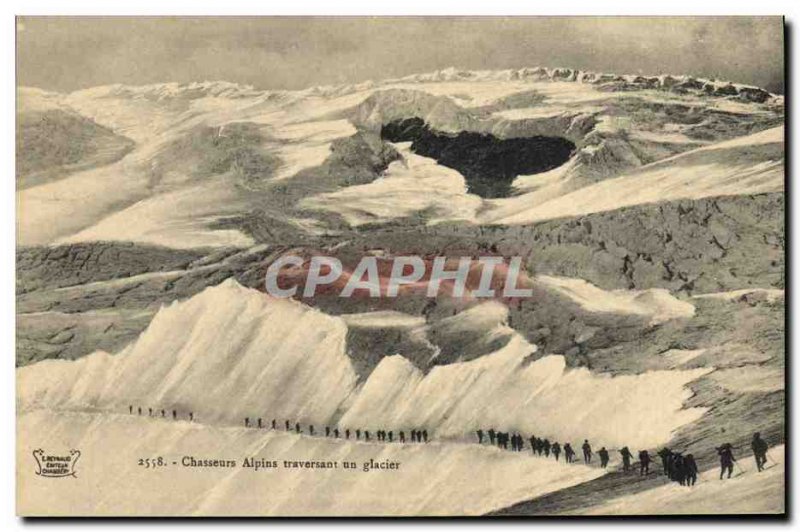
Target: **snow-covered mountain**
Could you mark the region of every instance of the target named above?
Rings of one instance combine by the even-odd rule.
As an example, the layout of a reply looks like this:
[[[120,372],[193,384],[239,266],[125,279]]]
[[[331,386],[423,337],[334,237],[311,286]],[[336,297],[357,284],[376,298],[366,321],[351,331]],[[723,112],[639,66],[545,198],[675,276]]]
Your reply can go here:
[[[19,241],[23,245],[119,240],[179,247],[252,245],[256,240],[248,226],[264,223],[264,216],[284,218],[298,230],[314,233],[330,230],[329,213],[343,216],[349,224],[380,223],[424,214],[430,224],[455,220],[476,223],[525,223],[674,199],[757,193],[782,190],[783,99],[756,88],[677,76],[619,76],[560,69],[531,68],[513,71],[469,72],[452,69],[400,79],[338,87],[321,87],[300,91],[265,91],[223,82],[99,87],[62,95],[24,88],[18,92],[20,117],[64,111],[136,144],[134,148],[112,164],[85,164],[91,168],[74,171],[62,168],[39,186],[25,187],[27,175],[21,175]],[[564,138],[575,145],[572,155],[551,172],[516,176],[511,197],[487,200],[469,192],[460,173],[400,146],[394,163],[373,162],[369,141],[380,136],[381,127],[398,119],[421,117],[430,128],[444,133],[473,132],[505,139],[544,137]],[[322,172],[338,149],[344,159],[334,178]],[[36,150],[38,139],[33,137],[20,153]],[[92,157],[89,148],[76,147],[76,156]],[[389,199],[393,213],[381,207]],[[246,217],[250,223],[227,222]],[[83,207],[73,213],[76,201]]]
[[[664,445],[693,452],[704,472],[715,464],[714,446],[729,440],[744,454],[756,429],[773,445],[784,443],[784,98],[753,87],[686,76],[601,74],[558,67],[476,72],[451,69],[401,78],[293,91],[267,91],[225,82],[96,87],[63,95],[25,87],[18,90],[17,181],[17,384],[20,439],[42,447],[81,446],[84,471],[69,499],[54,504],[20,450],[18,466],[31,509],[68,514],[84,510],[117,515],[133,496],[143,505],[137,514],[327,515],[636,512],[636,501],[683,500],[658,476],[631,483],[618,469],[617,449],[654,450]],[[347,265],[364,255],[520,256],[534,295],[525,301],[430,299],[414,294],[388,301],[325,295],[296,301],[272,299],[262,289],[265,267],[287,254],[336,253]],[[401,461],[407,473],[389,478],[374,472],[345,477],[327,473],[214,471],[200,481],[181,469],[157,474],[184,487],[170,501],[129,487],[147,485],[134,459],[155,453],[242,457],[248,456]],[[584,439],[613,451],[610,471],[475,445],[475,430],[492,428],[579,446]],[[320,439],[324,426],[365,430],[426,428],[433,442],[426,445]],[[738,510],[780,510],[770,498],[783,489],[782,471],[771,471],[761,497],[737,498]],[[253,429],[257,418],[302,424],[304,434]],[[103,456],[108,440],[121,455]]]

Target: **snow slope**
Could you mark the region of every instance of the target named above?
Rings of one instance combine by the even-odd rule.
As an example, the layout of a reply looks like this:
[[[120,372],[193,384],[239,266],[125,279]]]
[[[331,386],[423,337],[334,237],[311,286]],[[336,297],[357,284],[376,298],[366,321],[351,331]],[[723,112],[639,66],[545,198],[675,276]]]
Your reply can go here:
[[[785,495],[785,447],[782,445],[769,450],[770,462],[762,473],[758,473],[752,459],[745,460],[740,457],[734,477],[720,481],[718,469],[713,469],[700,474],[697,484],[693,487],[685,487],[673,482],[643,492],[614,499],[580,513],[586,515],[676,515],[680,514],[713,515],[732,512],[744,514],[762,514],[783,513],[786,509],[784,505]]]
[[[184,421],[173,422],[129,416],[38,411],[22,415],[18,422],[19,442],[17,458],[18,482],[18,510],[27,515],[146,515],[371,516],[478,515],[529,498],[581,483],[602,475],[601,469],[561,463],[523,453],[513,453],[485,446],[458,444],[382,444],[315,438],[273,431],[238,428],[214,428]],[[29,448],[41,448],[53,453],[78,448],[82,454],[76,465],[77,478],[53,479],[37,477]],[[339,461],[338,469],[320,470],[242,468],[246,457],[282,461]],[[235,459],[236,468],[188,468],[180,466],[186,455],[199,459]],[[372,459],[379,462],[390,460],[400,464],[396,471],[363,471],[364,463]],[[163,456],[169,464],[163,469],[146,469],[136,464],[140,458],[153,458]],[[343,462],[355,462],[357,470],[343,469]]]

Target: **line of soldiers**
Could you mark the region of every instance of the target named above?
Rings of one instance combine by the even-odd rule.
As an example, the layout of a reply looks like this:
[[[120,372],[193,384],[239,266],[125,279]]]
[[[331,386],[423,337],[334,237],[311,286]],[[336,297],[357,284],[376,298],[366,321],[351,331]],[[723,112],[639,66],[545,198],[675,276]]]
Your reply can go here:
[[[699,470],[693,454],[689,453],[685,455],[665,447],[656,453],[662,461],[664,475],[683,486],[693,486],[697,481]],[[492,428],[484,432],[481,428],[476,431],[479,444],[483,444],[486,435],[490,444],[507,450],[510,439],[512,451],[520,451],[524,449],[525,439],[518,433],[497,432]],[[548,457],[552,454],[557,462],[562,451],[562,446],[557,442],[552,443],[546,438],[539,438],[532,434],[529,439],[532,454]],[[720,458],[721,471],[720,480],[727,471],[727,478],[731,478],[735,460],[730,442],[715,448]],[[768,446],[757,431],[752,438],[751,446],[758,471],[763,471],[767,458]],[[640,450],[638,454],[639,464],[639,476],[649,475],[652,458],[647,450]],[[625,446],[618,450],[622,459],[623,471],[630,472],[633,453]],[[585,464],[590,464],[594,453],[588,440],[585,440],[581,447]],[[575,453],[570,443],[564,443],[563,448],[566,463],[574,463]],[[609,451],[604,447],[597,451],[601,468],[606,468],[609,462]]]
[[[341,432],[338,427],[332,428],[326,425],[325,430],[325,437],[328,437],[349,439],[353,436],[360,441],[363,435],[364,441],[371,441],[371,434],[369,430],[356,429],[352,431],[348,428]],[[417,443],[428,443],[429,439],[427,429],[414,429],[407,432],[410,437],[410,442]],[[377,441],[382,441],[395,442],[395,432],[379,429],[373,433]],[[303,428],[299,422],[295,423],[293,427],[290,420],[285,420],[283,425],[285,431],[293,431],[298,434],[303,434]],[[406,443],[406,433],[403,429],[397,432],[396,441],[400,443]],[[308,434],[315,437],[317,434],[313,424],[308,424]],[[264,428],[262,418],[256,418],[254,428]],[[247,429],[251,427],[251,417],[244,417],[244,425]],[[277,419],[271,420],[271,429],[277,430]]]
[[[693,455],[670,450],[665,446],[656,453],[661,459],[664,475],[683,486],[692,486],[696,483],[699,470]],[[525,441],[522,435],[516,433],[500,432],[490,428],[485,432],[481,429],[477,430],[478,443],[482,444],[486,435],[490,444],[506,449],[519,452],[525,449]],[[546,438],[542,439],[532,435],[529,440],[532,453],[541,456],[549,457],[551,452],[557,462],[562,451],[562,446],[557,442],[552,443]],[[720,459],[720,481],[727,474],[727,478],[731,478],[736,461],[731,443],[725,443],[719,447],[715,448]],[[758,472],[763,471],[767,460],[768,445],[757,431],[753,436],[751,445]],[[649,464],[653,461],[647,450],[639,450],[638,455],[640,476],[647,476],[650,472]],[[410,441],[414,443],[429,443],[427,429],[414,429],[409,431]],[[356,440],[370,441],[371,436],[368,430],[357,429],[353,432],[348,428],[343,431],[344,439],[349,439],[353,433]],[[633,455],[626,445],[619,450],[625,472],[630,471]],[[375,432],[377,441],[395,442],[394,432],[380,429]],[[581,447],[585,464],[590,464],[594,453],[587,439]],[[575,453],[570,443],[564,443],[563,448],[566,463],[574,463]],[[601,468],[606,468],[609,462],[609,451],[604,447],[597,451]],[[332,428],[325,426],[325,437],[339,438],[341,434],[338,427]],[[406,432],[400,429],[397,434],[397,442],[406,443]],[[149,406],[148,417],[158,417],[159,411]],[[303,431],[300,423],[294,423],[294,431],[299,434]],[[308,430],[311,437],[316,435],[314,425],[309,425]],[[177,409],[171,409],[172,420],[178,420]],[[284,427],[287,432],[292,428],[289,420],[285,420]],[[244,426],[250,428],[250,417],[244,417]],[[257,428],[263,428],[262,418],[257,418],[256,423]],[[277,420],[273,418],[271,425],[272,430],[277,430]],[[160,409],[160,417],[166,418],[168,412],[164,409]],[[188,412],[188,421],[194,421],[194,412]],[[143,415],[143,407],[137,407],[137,415]],[[135,408],[129,404],[129,414],[133,414]]]
[[[515,433],[499,432],[491,428],[484,432],[481,428],[476,431],[479,444],[483,444],[485,435],[490,444],[507,450],[510,441],[512,451],[522,451],[525,447],[525,441],[521,434]],[[562,446],[557,442],[552,443],[546,438],[542,439],[532,435],[529,439],[530,447],[533,454],[549,457],[551,452],[557,462],[562,451]],[[588,440],[584,440],[582,447],[584,463],[591,463],[593,452]],[[563,447],[566,462],[572,464],[575,460],[575,452],[570,443],[565,443]],[[605,468],[609,460],[609,454],[604,446],[597,453],[600,459],[601,467]],[[623,461],[630,467],[630,453],[626,446],[627,456],[623,453]]]
[[[148,417],[158,417],[159,412],[158,409],[154,409],[151,407],[148,408]],[[171,416],[173,420],[178,420],[178,411],[175,409],[171,409]],[[164,409],[160,409],[160,417],[166,418],[168,412]],[[188,417],[189,421],[194,421],[194,416],[193,412],[189,412]],[[139,406],[137,409],[137,415],[143,415],[143,409]],[[134,414],[134,409],[133,405],[129,405],[129,414]]]

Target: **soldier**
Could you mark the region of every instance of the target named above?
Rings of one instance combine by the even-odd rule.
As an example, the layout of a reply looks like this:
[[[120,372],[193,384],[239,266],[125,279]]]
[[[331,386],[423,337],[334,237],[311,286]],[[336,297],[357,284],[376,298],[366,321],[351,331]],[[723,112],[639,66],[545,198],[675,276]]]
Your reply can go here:
[[[686,472],[686,486],[694,486],[697,480],[698,472],[698,468],[696,463],[692,454],[688,454],[684,459],[684,468]]]
[[[570,443],[565,443],[563,447],[563,448],[565,455],[565,461],[568,463],[572,463],[575,455],[574,451],[572,448]]]
[[[249,418],[247,417],[244,418],[244,423],[245,427],[249,427]]]
[[[366,430],[364,431],[365,437],[365,441],[369,441],[370,439],[370,434],[368,430]]]
[[[537,448],[536,444],[537,440],[533,434],[529,439],[532,451],[532,454],[535,454],[537,449]]]
[[[388,438],[389,442],[392,442],[393,440],[393,431],[389,431],[388,434]]]
[[[638,454],[639,454],[640,468],[640,476],[646,476],[649,472],[649,464],[651,459],[647,450],[640,450]]]
[[[350,430],[349,428],[345,430],[345,439],[348,439],[349,441],[350,434]]]
[[[422,433],[422,437],[425,444],[426,443],[428,442],[428,434],[426,429],[423,429]]]
[[[411,437],[411,442],[416,442],[416,430],[411,429],[413,430],[410,431]]]
[[[326,426],[325,429],[325,435],[326,437],[330,437],[331,430],[329,426]]]
[[[548,439],[544,439],[542,443],[542,449],[546,457],[549,457],[551,447],[550,443]]]
[[[295,424],[295,432],[299,434],[300,433],[302,433],[301,427],[299,422]]]
[[[602,468],[606,468],[608,464],[609,460],[609,454],[605,447],[603,446],[598,452],[598,456],[600,457],[601,465]]]
[[[140,407],[138,407],[138,415],[142,415],[142,408]]]
[[[360,429],[356,429],[356,436],[357,440],[360,440],[361,435],[361,431]]]
[[[483,438],[483,431],[480,429],[477,430],[478,441],[479,439],[479,444],[482,444]]]
[[[289,420],[285,420],[285,430],[288,431],[290,430],[290,422]]]
[[[720,473],[720,480],[722,479],[726,469],[728,473],[728,478],[731,478],[733,467],[733,463],[736,462],[735,457],[733,456],[731,443],[726,443],[716,449],[720,457],[721,472]]]
[[[314,436],[315,434],[315,430],[313,425],[309,425],[309,432],[310,436]]]
[[[133,409],[132,405],[129,405],[129,414],[132,414]]]
[[[495,444],[495,440],[496,434],[495,430],[492,428],[491,427],[488,431],[488,435],[490,440],[490,444],[493,445]]]
[[[623,471],[629,471],[630,467],[630,461],[632,457],[632,454],[626,445],[619,451],[622,457],[623,463]]]
[[[672,479],[677,482],[682,486],[686,484],[687,480],[686,475],[687,471],[686,470],[684,457],[678,452],[673,452],[671,458],[671,463]]]
[[[588,441],[589,440],[585,440],[582,446],[583,453],[585,464],[589,464],[591,462],[592,452],[591,447]]]
[[[339,438],[339,431],[338,427],[336,428],[334,428],[333,432],[334,438]]]
[[[657,455],[661,458],[663,470],[664,475],[669,475],[670,471],[670,464],[671,452],[669,448],[665,447],[658,451]]]
[[[190,412],[189,415],[189,420],[192,421],[193,421],[193,412]]]
[[[399,431],[399,439],[401,443],[405,443],[405,435],[404,431]]]
[[[276,419],[273,419],[271,423],[271,426],[274,431],[276,428]]]
[[[767,462],[767,458],[766,454],[768,449],[767,443],[762,439],[759,432],[756,432],[753,436],[751,444],[752,449],[757,468],[760,473],[764,468],[765,463]]]
[[[148,416],[151,417],[152,417],[153,413],[152,408],[148,407]]]
[[[258,418],[257,421],[257,425],[259,429],[262,428],[262,418]]]
[[[161,414],[163,419],[165,416],[165,410],[163,409],[161,409]]]
[[[172,411],[172,415],[174,421],[175,420],[177,419],[177,412],[174,408]]]
[[[561,448],[558,442],[554,442],[552,445],[552,452],[554,456],[556,461],[560,460],[559,459],[559,455],[561,451]]]

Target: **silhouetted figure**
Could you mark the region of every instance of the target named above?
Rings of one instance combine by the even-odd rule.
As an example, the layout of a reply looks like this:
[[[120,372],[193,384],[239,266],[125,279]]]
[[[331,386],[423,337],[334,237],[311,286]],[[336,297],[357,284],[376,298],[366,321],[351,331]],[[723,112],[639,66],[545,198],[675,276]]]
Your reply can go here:
[[[140,407],[138,407],[138,415],[142,415],[142,408]]]
[[[423,429],[422,433],[422,437],[425,444],[426,443],[428,442],[428,434],[426,429]]]
[[[310,436],[314,436],[315,434],[315,430],[313,425],[309,425],[309,432]]]
[[[331,430],[329,426],[326,426],[325,429],[325,436],[330,438]]]
[[[727,478],[731,478],[733,467],[733,463],[736,462],[735,457],[733,456],[731,444],[726,443],[716,449],[720,457],[721,472],[720,473],[720,479],[722,479],[726,470],[729,473]]]
[[[670,472],[670,466],[671,452],[669,448],[665,447],[658,451],[657,455],[661,458],[662,466],[664,475],[669,476]]]
[[[479,439],[479,444],[482,444],[483,440],[484,433],[483,432],[481,429],[478,429],[477,431],[478,441]]]
[[[759,432],[756,432],[753,437],[751,445],[758,472],[762,471],[767,460],[766,454],[768,449],[768,445],[761,437]]]
[[[639,450],[640,472],[640,476],[644,476],[649,474],[649,466],[651,459],[647,450]]]
[[[687,454],[684,460],[684,468],[686,472],[686,486],[694,486],[697,480],[698,472],[698,468],[696,463],[692,454]]]
[[[632,454],[626,445],[619,452],[622,458],[623,462],[623,471],[629,471],[631,462]]]
[[[561,452],[561,448],[558,442],[554,442],[551,447],[552,454],[554,455],[556,461],[560,460],[559,459],[559,456]]]
[[[129,414],[132,414],[133,409],[132,405],[129,405]]]
[[[271,423],[271,427],[274,431],[276,428],[276,419],[273,419]]]
[[[598,455],[600,459],[602,468],[606,468],[608,464],[609,460],[609,454],[605,447],[604,446],[598,451]]]
[[[172,411],[172,415],[174,421],[175,420],[177,419],[177,412],[174,408]]]
[[[682,486],[686,484],[686,470],[684,457],[678,452],[673,452],[671,458],[671,464],[672,480],[676,481]]]
[[[165,410],[163,409],[161,409],[161,414],[163,419],[165,416]]]
[[[291,421],[287,420],[285,422],[285,430],[288,431],[290,430],[290,422]]]
[[[153,413],[152,408],[148,408],[148,413],[149,417],[152,417]]]
[[[416,442],[416,432],[415,430],[411,430],[410,432],[411,436],[411,442]]]
[[[360,429],[356,429],[356,439],[359,440],[360,440],[361,435],[361,431]]]
[[[565,443],[563,448],[565,456],[565,461],[568,463],[572,463],[574,459],[575,453],[573,449],[572,448],[570,443]]]
[[[249,418],[247,417],[244,418],[244,423],[245,427],[249,427]]]
[[[531,436],[529,440],[531,446],[532,454],[535,454],[536,452],[536,446],[537,438],[536,440],[535,436]]]
[[[349,441],[350,433],[350,429],[346,429],[345,432],[345,439],[348,439]]]
[[[300,423],[296,423],[295,426],[295,432],[299,434],[300,433],[302,433],[301,427]]]
[[[592,450],[588,440],[585,440],[582,446],[582,449],[585,463],[588,464],[591,462],[592,454]]]
[[[259,429],[262,428],[262,418],[258,418],[257,421],[257,425]]]
[[[399,439],[401,443],[405,443],[405,435],[404,431],[399,431]]]
[[[551,448],[551,445],[548,439],[544,439],[542,443],[542,449],[546,457],[549,457],[550,452]]]
[[[365,436],[365,441],[369,441],[370,439],[370,434],[368,430],[365,430],[364,434]]]
[[[192,421],[193,421],[193,412],[190,412],[189,415],[189,420]]]
[[[389,431],[388,434],[389,443],[393,441],[393,431]]]
[[[334,438],[339,438],[339,430],[338,428],[334,428],[333,432],[334,436]]]
[[[490,444],[493,445],[495,444],[495,440],[496,434],[495,430],[493,428],[488,430],[488,435],[490,440]]]

